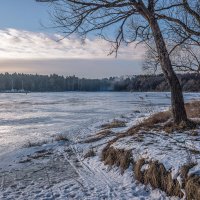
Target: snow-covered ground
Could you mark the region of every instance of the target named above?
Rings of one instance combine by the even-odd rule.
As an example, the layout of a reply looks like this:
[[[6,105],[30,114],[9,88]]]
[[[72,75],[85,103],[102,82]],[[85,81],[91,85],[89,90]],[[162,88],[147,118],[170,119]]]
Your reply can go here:
[[[112,146],[117,149],[121,149],[132,150],[133,159],[136,161],[142,158],[146,159],[148,161],[158,161],[163,164],[167,171],[171,171],[173,179],[177,179],[181,181],[180,175],[180,171],[181,167],[187,164],[195,163],[196,165],[190,171],[190,173],[200,174],[200,129],[195,130],[195,135],[191,135],[191,132],[187,131],[179,133],[169,134],[164,133],[166,132],[157,132],[153,131],[135,134],[134,136],[130,136],[120,139],[115,143]],[[148,168],[148,165],[144,166]]]
[[[158,190],[153,190],[148,186],[144,186],[135,181],[133,175],[132,170],[128,169],[123,177],[117,169],[109,169],[100,162],[100,152],[106,142],[112,139],[114,135],[92,143],[82,143],[89,136],[98,132],[101,124],[110,121],[116,118],[127,122],[127,127],[112,130],[115,134],[126,129],[139,121],[150,113],[166,109],[170,103],[169,93],[77,93],[35,93],[26,95],[24,94],[0,94],[0,195],[0,199],[107,199],[168,199],[164,193]],[[96,152],[97,156],[89,159],[84,159],[83,156],[92,147]],[[200,94],[196,93],[187,93],[185,96],[186,101],[200,98]],[[65,136],[71,141],[54,141],[54,136],[61,134]],[[28,143],[48,143],[39,146],[27,147]]]

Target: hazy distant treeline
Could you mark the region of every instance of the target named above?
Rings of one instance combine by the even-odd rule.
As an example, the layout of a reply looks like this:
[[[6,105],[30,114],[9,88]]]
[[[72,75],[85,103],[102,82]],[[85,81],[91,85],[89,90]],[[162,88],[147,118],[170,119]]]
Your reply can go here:
[[[80,78],[73,76],[63,77],[65,76],[59,76],[55,74],[49,76],[45,75],[18,74],[16,73],[12,74],[6,73],[4,74],[0,74],[0,91],[4,91],[14,89],[19,90],[23,88],[25,90],[35,92],[48,92],[53,91],[51,92],[72,91],[169,91],[169,87],[162,74],[158,75],[143,75],[124,77],[113,77],[101,79],[90,79]],[[189,74],[184,74],[178,75],[179,78],[184,91],[200,91],[200,74],[191,74],[187,73]]]

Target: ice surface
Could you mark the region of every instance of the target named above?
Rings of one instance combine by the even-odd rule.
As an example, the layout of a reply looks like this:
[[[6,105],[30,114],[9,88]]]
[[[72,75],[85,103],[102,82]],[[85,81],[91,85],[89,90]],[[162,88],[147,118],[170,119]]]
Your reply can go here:
[[[107,92],[97,93],[67,92],[65,93],[39,93],[19,94],[0,94],[0,154],[13,150],[21,146],[29,141],[34,141],[46,139],[51,139],[51,136],[60,133],[65,133],[74,139],[82,134],[85,135],[91,130],[91,126],[95,126],[95,123],[101,123],[104,121],[125,115],[132,114],[132,117],[137,117],[138,113],[133,111],[147,111],[144,109],[152,109],[155,107],[169,106],[170,99],[166,99],[165,93],[156,94],[154,93],[111,93]]]

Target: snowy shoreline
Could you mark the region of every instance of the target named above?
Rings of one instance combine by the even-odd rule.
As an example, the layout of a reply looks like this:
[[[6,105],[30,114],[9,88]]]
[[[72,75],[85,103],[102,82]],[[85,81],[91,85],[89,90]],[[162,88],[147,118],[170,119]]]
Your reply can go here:
[[[1,185],[0,190],[0,199],[4,200],[9,199],[64,199],[128,199],[154,199],[162,197],[162,199],[168,199],[163,192],[157,190],[153,190],[149,187],[144,186],[140,184],[132,178],[131,169],[121,177],[120,171],[116,168],[111,169],[103,164],[100,157],[101,151],[107,139],[110,140],[114,137],[114,135],[104,140],[104,139],[95,143],[83,143],[81,142],[83,138],[80,138],[75,141],[62,141],[54,142],[33,147],[19,149],[18,151],[13,151],[1,158],[2,162],[0,164],[0,181]],[[128,123],[126,127],[112,129],[117,134],[119,132],[124,131],[136,123],[135,118],[130,115],[128,116],[124,116],[117,118],[120,120],[124,120]],[[85,154],[90,148],[95,148],[97,152],[96,157],[84,159]],[[95,125],[97,133],[99,130],[101,123]],[[145,117],[143,115],[136,120],[141,120]],[[96,134],[93,131],[93,136]]]
[[[110,134],[93,142],[87,143],[83,142],[87,139],[95,137],[101,131],[103,123],[109,123],[113,120],[107,120],[96,123],[92,126],[85,136],[82,134],[74,139],[55,141],[37,146],[15,150],[1,156],[0,169],[0,199],[46,199],[91,199],[131,199],[136,200],[141,199],[164,199],[180,199],[176,197],[167,197],[165,193],[158,189],[152,189],[148,184],[147,186],[140,184],[134,177],[131,165],[122,176],[121,171],[116,165],[112,167],[104,165],[101,159],[102,150],[106,146],[108,142],[112,140],[122,132],[126,132],[131,127],[141,122],[144,118],[148,117],[151,113],[138,112],[136,109],[135,112],[125,115],[121,115],[114,119],[124,121],[127,127],[113,128],[110,129]],[[117,148],[125,148],[129,149],[129,145],[135,145],[134,141],[129,138],[124,139],[112,145]],[[84,158],[85,154],[92,149],[95,153],[95,157]],[[152,143],[149,138],[143,143]],[[158,156],[157,151],[154,151],[154,156]],[[158,109],[166,110],[166,106]],[[149,156],[151,152],[143,152]],[[163,147],[160,142],[160,147]],[[153,111],[156,112],[155,108]]]

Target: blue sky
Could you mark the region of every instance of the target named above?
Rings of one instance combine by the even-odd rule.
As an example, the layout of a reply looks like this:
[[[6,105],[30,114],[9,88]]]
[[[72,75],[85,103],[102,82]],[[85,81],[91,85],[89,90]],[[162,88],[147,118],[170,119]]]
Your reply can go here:
[[[35,0],[1,0],[0,13],[0,27],[1,29],[8,28],[22,29],[26,30],[35,31],[45,31],[40,24],[40,20],[41,21],[45,24],[49,24],[50,21],[48,12],[51,8],[51,4],[49,3],[36,3]]]
[[[40,23],[41,21],[46,27],[51,25],[50,17],[48,13],[52,7],[51,3],[38,3],[33,0],[1,0],[0,13],[0,36],[1,40],[0,53],[0,72],[11,72],[31,73],[46,74],[57,73],[61,75],[76,75],[80,77],[99,78],[103,77],[127,75],[139,74],[142,73],[141,68],[142,59],[144,51],[143,46],[136,49],[134,44],[128,47],[123,46],[120,50],[117,60],[114,56],[107,56],[110,48],[110,44],[95,38],[91,38],[87,40],[85,46],[80,42],[79,38],[73,37],[57,42],[61,36],[55,30],[42,27]]]

